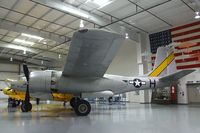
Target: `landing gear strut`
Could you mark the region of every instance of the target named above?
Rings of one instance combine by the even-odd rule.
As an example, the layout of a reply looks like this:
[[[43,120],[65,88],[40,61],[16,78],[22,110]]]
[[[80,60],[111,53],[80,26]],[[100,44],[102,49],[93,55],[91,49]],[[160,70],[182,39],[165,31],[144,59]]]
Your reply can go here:
[[[85,100],[78,98],[79,97],[75,97],[70,100],[70,104],[74,110],[75,112],[78,116],[87,116],[89,114],[91,110],[91,106],[89,102]]]

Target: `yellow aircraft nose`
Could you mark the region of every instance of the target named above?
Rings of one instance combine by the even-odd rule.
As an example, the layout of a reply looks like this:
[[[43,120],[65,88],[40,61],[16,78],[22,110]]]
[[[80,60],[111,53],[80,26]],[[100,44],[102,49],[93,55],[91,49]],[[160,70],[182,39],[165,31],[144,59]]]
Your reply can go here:
[[[11,88],[7,87],[6,87],[2,89],[3,93],[7,95],[8,95],[12,92]]]

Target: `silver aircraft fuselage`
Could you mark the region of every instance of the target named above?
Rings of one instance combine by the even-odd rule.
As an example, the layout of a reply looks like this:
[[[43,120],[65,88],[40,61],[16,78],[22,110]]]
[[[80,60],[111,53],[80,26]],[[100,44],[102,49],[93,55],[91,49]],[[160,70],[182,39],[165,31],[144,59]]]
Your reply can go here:
[[[30,78],[29,85],[31,94],[32,93],[50,93],[55,92],[68,93],[75,94],[88,93],[92,93],[104,91],[110,91],[114,93],[112,94],[117,94],[132,91],[139,90],[152,89],[162,87],[168,85],[168,83],[166,83],[160,82],[158,77],[146,77],[142,76],[134,77],[129,77],[113,75],[105,74],[102,78],[96,77],[97,78],[93,77],[92,78],[88,77],[72,77],[62,76],[62,72],[60,71],[48,70],[44,71],[35,71],[30,73]],[[22,81],[16,81],[11,84],[11,88],[22,91],[26,91],[26,84],[25,80],[20,80]]]

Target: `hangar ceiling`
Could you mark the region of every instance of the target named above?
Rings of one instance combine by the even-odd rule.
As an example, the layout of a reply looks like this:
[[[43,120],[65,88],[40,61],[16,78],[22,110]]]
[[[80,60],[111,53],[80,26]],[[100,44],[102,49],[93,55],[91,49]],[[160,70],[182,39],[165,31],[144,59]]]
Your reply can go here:
[[[56,62],[63,62],[68,52],[71,38],[74,32],[79,29],[80,21],[82,19],[86,28],[103,28],[110,29],[117,32],[121,31],[121,29],[132,34],[140,32],[149,33],[155,32],[185,23],[194,21],[194,13],[198,8],[196,5],[195,0],[152,0],[154,1],[146,0],[74,0],[0,0],[0,58],[7,59],[19,60],[45,66],[54,66],[60,64]]]

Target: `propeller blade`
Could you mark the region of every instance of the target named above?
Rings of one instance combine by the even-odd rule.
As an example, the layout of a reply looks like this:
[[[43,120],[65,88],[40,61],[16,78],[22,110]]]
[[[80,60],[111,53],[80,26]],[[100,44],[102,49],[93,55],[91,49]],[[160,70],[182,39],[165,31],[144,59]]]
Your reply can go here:
[[[26,90],[24,103],[27,109],[28,107],[29,102],[30,104],[30,99],[29,86],[29,70],[26,64],[23,64],[23,68],[24,74],[26,78],[27,82],[27,86]]]
[[[24,74],[25,76],[27,81],[29,81],[29,70],[27,66],[28,65],[23,64],[23,68]]]

